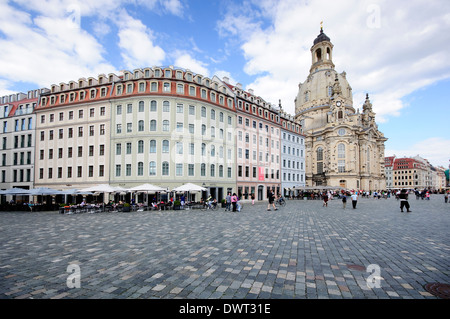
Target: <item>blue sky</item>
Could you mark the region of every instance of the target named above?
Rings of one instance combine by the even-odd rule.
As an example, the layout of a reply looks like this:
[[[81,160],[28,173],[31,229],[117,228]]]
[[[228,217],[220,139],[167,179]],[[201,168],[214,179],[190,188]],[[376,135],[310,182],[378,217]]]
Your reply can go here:
[[[449,102],[450,76],[450,14],[450,0],[399,0],[395,1],[383,0],[278,0],[99,0],[95,1],[75,0],[0,0],[0,95],[43,87],[80,78],[157,65],[161,66],[172,65],[188,69],[206,76],[227,76],[232,84],[240,83],[268,102],[277,104],[280,98],[285,110],[294,115],[294,103],[299,83],[305,81],[311,64],[310,49],[323,21],[324,31],[334,44],[333,61],[338,72],[345,71],[354,94],[354,108],[362,107],[366,93],[369,93],[380,129],[388,138],[385,155],[410,156],[420,155],[434,164],[448,167],[450,156]]]

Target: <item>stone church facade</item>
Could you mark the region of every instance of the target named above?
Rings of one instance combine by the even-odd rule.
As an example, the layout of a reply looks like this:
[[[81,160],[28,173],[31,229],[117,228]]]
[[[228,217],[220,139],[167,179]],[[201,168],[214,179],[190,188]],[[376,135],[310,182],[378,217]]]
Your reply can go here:
[[[353,100],[352,89],[346,78],[346,72],[338,73],[332,60],[333,50],[333,45],[330,40],[321,29],[311,48],[312,62],[309,74],[305,82],[299,84],[299,90],[295,102],[295,113],[296,121],[302,125],[305,136],[305,143],[306,155],[305,160],[306,186],[331,186],[357,190],[378,190],[385,189],[386,185],[384,169],[384,144],[387,139],[378,129],[368,93],[361,112],[353,107]]]

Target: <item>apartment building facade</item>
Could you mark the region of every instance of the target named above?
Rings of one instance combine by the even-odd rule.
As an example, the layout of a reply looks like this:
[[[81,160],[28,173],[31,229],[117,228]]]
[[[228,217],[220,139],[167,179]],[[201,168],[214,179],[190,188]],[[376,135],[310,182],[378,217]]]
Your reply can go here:
[[[193,73],[188,70],[156,67],[152,69],[136,70],[132,73],[125,71],[123,77],[125,82],[116,86],[113,96],[113,106],[111,116],[111,163],[110,180],[111,184],[123,187],[130,187],[149,182],[170,190],[187,182],[195,183],[206,188],[210,194],[219,200],[225,198],[227,191],[233,191],[236,186],[234,126],[236,119],[233,100],[228,88],[216,76],[211,79]]]
[[[114,77],[107,78],[104,74],[96,78],[80,79],[76,82],[72,81],[67,84],[52,85],[50,91],[41,95],[39,105],[35,108],[36,118],[35,184],[36,187],[48,187],[62,190],[76,188],[80,189],[94,185],[109,182],[110,113],[111,106],[110,95],[114,81]]]
[[[397,158],[395,155],[390,157],[386,157],[385,160],[387,170],[386,179],[386,185],[390,185],[390,188],[396,189],[401,188],[406,188],[423,190],[424,189],[439,190],[445,187],[445,170],[441,167],[436,167],[430,164],[428,160],[418,155],[411,157],[407,157]]]
[[[0,184],[2,189],[16,188],[31,189],[34,185],[35,142],[35,128],[36,118],[34,113],[41,90],[33,90],[26,93],[19,93],[6,96],[0,97],[0,119],[2,127],[0,134],[1,145],[0,154],[1,161],[0,178]],[[3,196],[2,201],[14,199],[11,196]]]
[[[292,116],[281,111],[280,113],[281,123],[281,133],[280,137],[281,145],[281,183],[282,195],[287,198],[296,197],[305,185],[305,137],[302,133],[302,129],[300,125],[294,121]]]
[[[237,195],[243,199],[250,199],[253,195],[256,200],[266,200],[270,189],[276,194],[281,192],[280,173],[281,175],[280,166],[281,160],[280,155],[280,136],[281,132],[280,119],[277,108],[268,103],[258,96],[254,95],[253,90],[246,91],[242,89],[241,84],[237,83],[235,86],[228,84],[235,96],[237,122],[236,127],[236,159],[237,175],[236,179],[237,189]],[[229,81],[225,78],[225,82]]]
[[[281,183],[281,167],[284,157],[288,156],[293,164],[286,173],[287,188],[302,184],[303,174],[299,173],[304,166],[301,131],[301,127],[289,116],[254,94],[252,90],[245,91],[240,84],[231,85],[226,77],[222,80],[215,76],[211,78],[194,73],[189,70],[169,66],[120,71],[119,75],[111,73],[53,85],[34,97],[32,108],[15,107],[7,103],[3,103],[0,110],[2,115],[9,114],[3,122],[5,133],[23,127],[28,130],[18,130],[17,137],[4,135],[5,164],[23,159],[30,167],[18,169],[16,181],[23,179],[29,183],[28,187],[48,187],[61,190],[80,189],[103,183],[129,188],[145,183],[155,184],[170,190],[189,181],[205,187],[208,193],[220,200],[229,192],[237,193],[242,199],[249,199],[254,193],[256,200],[266,200],[269,189],[280,194],[283,189]],[[23,136],[27,149],[22,152],[16,150],[17,155],[11,152],[15,138],[20,145]],[[286,140],[293,153],[282,153],[282,133],[288,134]],[[7,172],[5,168],[2,190],[9,188]],[[13,107],[15,116],[20,116],[12,120]]]

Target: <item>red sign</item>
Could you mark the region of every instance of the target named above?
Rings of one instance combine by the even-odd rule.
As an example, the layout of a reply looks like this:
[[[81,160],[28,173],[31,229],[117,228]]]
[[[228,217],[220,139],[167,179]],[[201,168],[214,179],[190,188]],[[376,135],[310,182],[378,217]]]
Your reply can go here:
[[[265,176],[264,171],[264,167],[259,167],[259,173],[258,180],[263,181],[264,181],[264,174]]]

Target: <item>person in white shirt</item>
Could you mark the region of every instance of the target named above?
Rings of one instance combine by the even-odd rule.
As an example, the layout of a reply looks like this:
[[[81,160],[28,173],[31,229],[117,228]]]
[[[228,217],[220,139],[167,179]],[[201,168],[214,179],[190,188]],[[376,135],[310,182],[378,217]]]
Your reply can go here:
[[[354,192],[351,196],[353,209],[356,209],[356,207],[358,196],[357,192]]]

